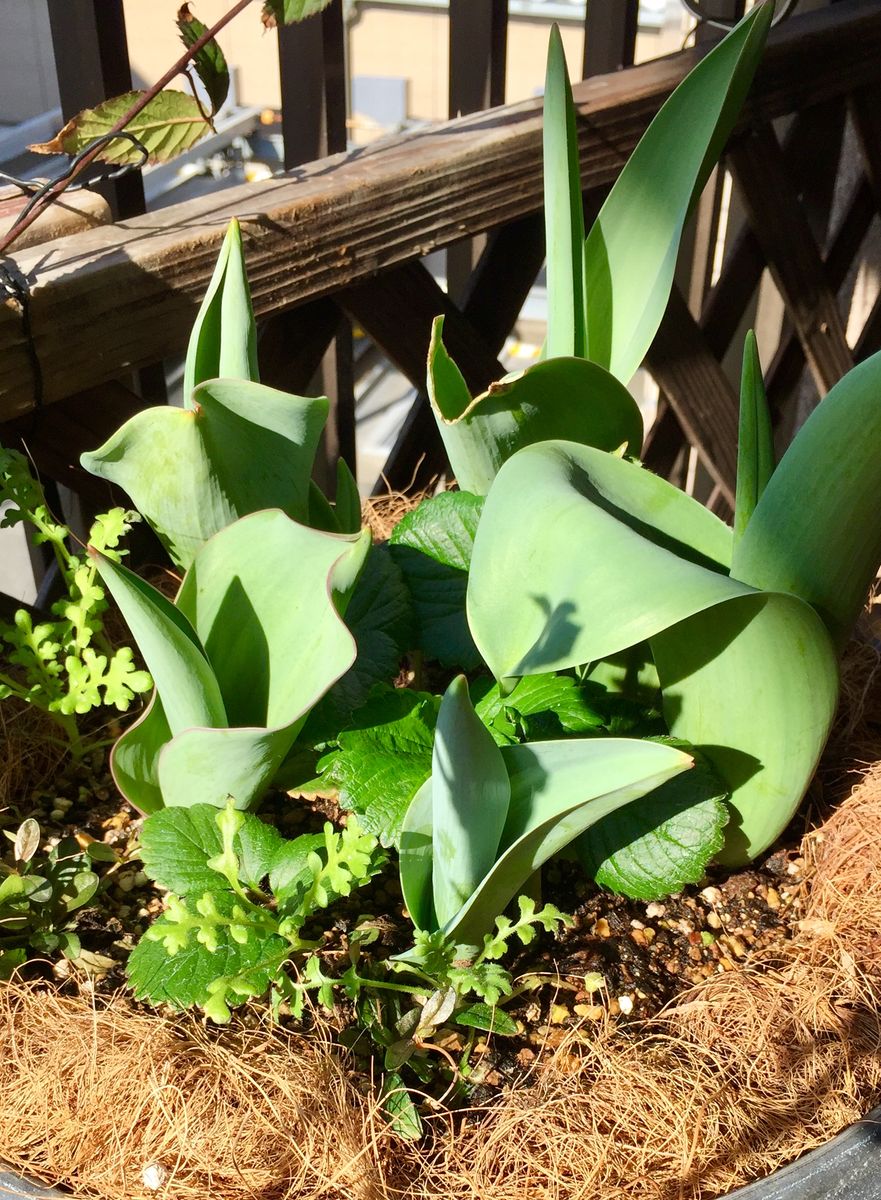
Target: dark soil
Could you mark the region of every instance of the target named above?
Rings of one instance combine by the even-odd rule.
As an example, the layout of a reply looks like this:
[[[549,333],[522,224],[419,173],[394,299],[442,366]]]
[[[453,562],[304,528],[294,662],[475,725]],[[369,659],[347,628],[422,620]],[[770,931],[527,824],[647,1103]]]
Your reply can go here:
[[[680,992],[712,975],[739,967],[756,951],[766,952],[787,941],[801,913],[802,860],[797,851],[801,829],[793,829],[791,839],[759,863],[730,875],[715,872],[702,883],[658,902],[635,901],[600,890],[574,865],[566,862],[552,863],[544,872],[544,899],[574,916],[574,925],[557,936],[543,935],[507,960],[519,993],[505,1008],[518,1023],[520,1036],[476,1042],[471,1098],[482,1099],[526,1073],[543,1047],[558,1048],[576,1024],[649,1019]],[[79,914],[77,929],[85,954],[75,968],[65,960],[31,965],[30,973],[107,995],[124,988],[127,954],[163,907],[163,896],[142,871],[137,849],[141,821],[117,794],[100,755],[93,762],[69,768],[52,794],[35,795],[29,808],[3,815],[8,828],[29,815],[37,819],[46,837],[74,836],[83,848],[92,839],[107,843],[118,853],[116,864],[95,864],[103,882],[95,903]],[[410,931],[393,865],[345,902],[336,904],[315,931],[323,940],[328,969],[348,964],[347,929],[364,913],[376,915],[381,935],[369,952],[381,960],[408,947]],[[299,800],[276,794],[265,803],[260,814],[287,836],[319,830],[326,819],[341,816],[332,799]],[[453,1055],[464,1049],[463,1033],[452,1032],[439,1043]],[[351,1019],[344,1005],[336,1014],[341,1032]]]

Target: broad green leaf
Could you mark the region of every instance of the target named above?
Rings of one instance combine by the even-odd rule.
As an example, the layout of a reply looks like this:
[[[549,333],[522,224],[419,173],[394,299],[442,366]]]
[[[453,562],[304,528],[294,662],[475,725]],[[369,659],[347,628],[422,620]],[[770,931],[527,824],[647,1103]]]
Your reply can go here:
[[[550,34],[544,95],[543,137],[547,294],[547,334],[545,353],[548,358],[567,356],[587,358],[585,318],[584,244],[585,238],[578,143],[575,113],[563,46],[558,27],[554,23]]]
[[[286,940],[253,924],[248,925],[248,937],[241,943],[230,934],[230,923],[235,905],[241,903],[230,893],[211,893],[216,910],[228,921],[212,924],[217,946],[210,948],[197,939],[194,927],[185,946],[170,954],[163,942],[154,939],[177,930],[166,915],[160,916],[129,956],[127,967],[128,980],[136,998],[149,1000],[153,1004],[166,1003],[177,1009],[206,1005],[211,997],[210,986],[221,977],[247,976],[252,994],[258,994],[268,988],[278,964],[289,954],[290,946]],[[198,918],[195,898],[187,898],[185,905],[195,922]]]
[[[473,712],[466,677],[459,675],[449,686],[443,698],[438,715],[432,759],[431,791],[432,799],[432,893],[434,910],[438,924],[444,927],[466,903],[495,862],[503,829],[507,819],[511,791],[504,761],[488,730]]]
[[[305,520],[309,503],[309,477],[327,411],[327,400],[292,396],[250,381],[215,378],[195,388],[192,408],[155,407],[132,416],[99,450],[80,456],[84,468],[124,489],[156,532],[177,564],[188,568],[201,545],[238,518],[265,508],[279,508],[296,520]]]
[[[503,748],[502,753],[511,783],[511,802],[497,862],[459,912],[443,928],[456,944],[476,944],[535,871],[608,812],[647,794],[693,765],[693,759],[682,751],[657,743],[608,738],[586,741],[547,742]]]
[[[740,541],[758,502],[774,470],[774,453],[773,434],[755,335],[751,329],[746,335],[742,367],[734,530],[734,544]]]
[[[521,893],[525,882],[550,858],[607,813],[644,795],[693,765],[689,755],[664,744],[606,738],[591,740],[572,740],[505,747],[500,750],[511,784],[511,801],[496,861],[459,911],[444,924],[444,931],[455,944],[477,945],[513,897]],[[435,918],[429,902],[433,867],[431,806],[434,776],[418,792],[406,816],[401,842],[400,867],[404,900],[417,927],[432,929]]]
[[[818,405],[787,450],[771,478],[735,551],[732,574],[755,587],[798,595],[817,610],[840,649],[862,608],[881,559],[881,523],[878,500],[881,488],[881,354],[877,354],[851,370]]]
[[[362,527],[361,513],[361,501],[356,480],[344,459],[340,457],[337,462],[336,479],[335,511],[339,532],[346,533],[358,533]]]
[[[264,0],[262,19],[265,26],[269,28],[274,27],[278,24],[289,24],[301,21],[311,16],[319,13],[329,6],[332,0]]]
[[[413,1141],[420,1139],[424,1132],[422,1120],[414,1102],[400,1074],[395,1071],[385,1071],[380,1092],[380,1100],[392,1131],[399,1137]]]
[[[279,847],[271,866],[269,877],[271,890],[278,903],[278,911],[282,915],[300,911],[302,895],[314,880],[309,861],[312,854],[317,853],[325,846],[325,840],[322,834],[305,834],[285,842]]]
[[[141,650],[162,669],[153,672],[161,702],[154,702],[142,719],[128,730],[113,752],[115,777],[127,796],[126,784],[134,781],[133,801],[146,810],[157,807],[157,787],[165,805],[188,807],[200,803],[223,806],[230,794],[241,809],[258,799],[280,767],[309,711],[353,662],[355,645],[339,614],[369,546],[369,533],[356,538],[322,533],[296,524],[278,510],[264,510],[237,521],[207,542],[183,581],[176,608],[164,600],[154,605],[173,634],[176,621],[190,623],[207,660],[226,713],[222,721],[169,722],[166,707],[180,703],[174,686],[187,686],[199,696],[200,684],[190,676],[183,659],[169,672],[177,653],[158,636]],[[188,638],[189,654],[203,654]]]
[[[192,147],[209,131],[209,126],[195,98],[190,94],[166,88],[149,101],[142,111],[125,125],[126,131],[136,137],[149,153],[149,163],[159,163],[167,161]],[[142,92],[130,91],[82,111],[70,120],[53,139],[45,143],[31,145],[27,148],[36,153],[76,155],[97,139],[108,134],[118,122],[142,96]],[[142,152],[128,139],[120,138],[107,143],[96,155],[99,161],[120,165],[141,163]]]
[[[703,506],[640,466],[595,449],[566,442],[552,442],[523,449],[502,468],[485,506],[475,541],[468,587],[468,619],[475,642],[497,679],[562,669],[595,661],[640,642],[696,611],[751,590],[726,575],[732,532]]]
[[[218,808],[207,805],[196,805],[189,808],[170,808],[154,813],[144,823],[140,844],[143,863],[151,878],[162,887],[181,896],[202,894],[209,891],[228,890],[228,883],[223,875],[207,866],[207,862],[222,851],[222,838],[217,824]],[[248,814],[233,843],[241,868],[240,878],[243,883],[257,887],[269,873],[270,868],[286,843],[279,833],[256,816]]]
[[[585,242],[588,356],[625,383],[631,379],[657,331],[668,300],[683,226],[735,123],[761,55],[773,14],[773,4],[757,4],[750,14],[690,72],[661,108],[619,175]]]
[[[698,761],[694,769],[677,776],[640,800],[617,809],[593,825],[575,844],[576,853],[587,871],[600,886],[636,899],[653,900],[666,896],[700,880],[710,859],[722,848],[729,811],[724,803],[727,792],[714,773]]]
[[[111,774],[118,791],[137,809],[146,815],[162,809],[164,804],[158,777],[158,762],[160,751],[173,738],[158,692],[154,690],[146,709],[139,719],[125,730],[111,750],[110,759]]]
[[[547,737],[561,737],[563,733],[580,734],[604,726],[604,716],[591,701],[595,699],[595,688],[585,687],[569,676],[550,674],[523,677],[509,694],[504,694],[498,684],[493,685],[475,705],[475,712],[488,727],[501,746],[520,740],[513,718],[538,718],[528,723],[528,740],[547,740],[536,735],[546,728],[553,730]]]
[[[472,547],[484,500],[467,492],[448,492],[426,500],[399,522],[390,538],[390,555],[402,573],[412,599],[416,623],[417,647],[429,657],[445,664],[471,670],[481,662],[473,643],[465,615],[465,598]]]
[[[414,794],[431,773],[432,752],[439,700],[432,695],[396,688],[371,698],[353,718],[353,727],[338,734],[338,748],[321,760],[322,784],[338,788],[341,806],[355,811],[364,830],[377,836],[385,846],[397,843],[404,814]]]
[[[373,687],[395,677],[402,657],[415,643],[415,617],[411,596],[400,568],[391,556],[387,545],[378,545],[371,548],[345,614],[346,624],[356,641],[357,657],[353,666],[337,683],[327,697],[338,714],[337,728],[346,723],[350,714],[363,705]]]
[[[230,81],[229,69],[222,51],[216,40],[212,38],[198,50],[192,61],[193,66],[201,81],[210,100],[212,114],[216,114],[223,104],[228,94]],[[207,31],[207,27],[190,12],[189,4],[184,3],[178,11],[176,21],[184,46],[190,49]]]
[[[454,1019],[455,1024],[468,1028],[474,1028],[494,1033],[501,1036],[516,1036],[520,1031],[517,1022],[502,1009],[482,1002],[473,1004],[457,1013]]]
[[[788,824],[806,790],[830,730],[838,699],[838,672],[834,646],[816,612],[793,595],[755,594],[739,597],[696,615],[652,637],[652,647],[663,690],[664,710],[671,733],[696,747],[728,788],[733,812],[720,860],[729,864],[745,863],[766,849]]]
[[[343,573],[348,588],[369,547],[369,534],[356,538],[324,534],[296,524],[278,510],[267,510],[239,520],[206,543],[184,580],[177,602],[181,612],[191,620],[217,677],[231,729],[186,729],[161,752],[158,775],[166,804],[187,806],[200,802],[222,805],[230,793],[239,808],[247,808],[262,793],[284,759],[310,709],[354,661],[355,645],[328,593]]]
[[[624,446],[628,454],[639,455],[644,427],[638,407],[624,385],[602,368],[583,359],[569,357],[545,360],[493,383],[486,392],[472,400],[442,343],[443,318],[435,318],[429,355],[428,392],[455,478],[462,490],[485,496],[503,463],[522,447],[553,438],[564,438],[612,452]]]
[[[95,553],[93,558],[103,582],[116,602],[152,674],[156,689],[163,700],[162,707],[165,720],[172,736],[193,725],[224,726],[227,719],[220,686],[196,633],[186,615],[160,592],[123,565]]]
[[[228,228],[189,340],[184,372],[183,393],[185,408],[193,405],[193,388],[207,380],[221,378],[259,382],[256,345],[256,326],[252,307],[239,222],[233,219]]]

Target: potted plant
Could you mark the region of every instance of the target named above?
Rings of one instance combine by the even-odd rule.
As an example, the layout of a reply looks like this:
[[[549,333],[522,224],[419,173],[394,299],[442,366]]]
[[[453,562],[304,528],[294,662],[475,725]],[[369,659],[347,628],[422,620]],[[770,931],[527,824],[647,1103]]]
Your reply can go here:
[[[558,37],[552,38],[545,103],[545,185],[548,256],[548,336],[543,360],[472,398],[435,325],[428,365],[429,395],[460,490],[424,500],[380,547],[362,529],[356,486],[342,465],[333,502],[308,481],[327,401],[287,396],[260,384],[241,233],[231,227],[191,337],[185,372],[185,408],[142,411],[82,463],[125,490],[183,575],[174,600],[121,564],[113,538],[94,539],[76,586],[83,597],[101,581],[120,609],[155,683],[149,706],[115,743],[110,764],[119,791],[145,816],[140,849],[146,873],[168,894],[165,909],[129,956],[129,980],[138,999],[201,1011],[222,1025],[237,1005],[256,998],[297,1019],[310,998],[328,1007],[343,996],[385,1068],[381,1092],[395,1132],[419,1135],[421,1117],[408,1089],[438,1078],[429,1057],[448,1028],[511,1033],[505,1003],[516,993],[504,954],[572,922],[557,904],[541,903],[541,867],[564,851],[605,887],[652,901],[700,880],[711,860],[739,867],[774,844],[802,800],[830,731],[838,699],[838,657],[881,561],[881,528],[875,514],[881,356],[853,370],[823,401],[777,466],[754,338],[745,345],[734,529],[640,465],[641,418],[626,388],[663,317],[683,226],[731,130],[761,53],[774,5],[757,6],[678,88],[647,131],[585,238],[572,101]],[[349,922],[347,960],[330,970],[314,925],[386,870],[396,855],[411,937],[386,958],[370,953],[377,931],[367,920]],[[349,819],[288,839],[255,811],[269,789],[337,791]],[[846,1157],[872,1178],[874,1143],[867,1124],[750,1193],[806,1197]],[[444,693],[390,686],[403,651],[416,649],[443,667]],[[18,922],[40,892],[26,883],[30,830],[20,832],[5,886]],[[623,697],[636,713],[624,738],[595,697]],[[128,702],[144,681],[127,658]],[[664,733],[648,720],[654,705],[663,714]]]

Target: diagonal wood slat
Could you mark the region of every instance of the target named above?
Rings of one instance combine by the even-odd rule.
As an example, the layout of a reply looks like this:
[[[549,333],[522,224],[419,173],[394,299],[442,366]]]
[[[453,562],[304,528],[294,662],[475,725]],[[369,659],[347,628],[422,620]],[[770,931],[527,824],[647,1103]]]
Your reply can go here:
[[[704,334],[695,320],[678,288],[674,288],[665,315],[646,360],[647,365],[692,445],[697,448],[707,470],[729,503],[733,504],[736,475],[737,418],[737,398],[721,367],[709,348]]]
[[[235,188],[130,220],[125,226],[91,233],[18,254],[16,264],[31,280],[34,336],[48,403],[181,349],[227,221],[234,214],[244,223],[256,307],[262,315],[361,283],[379,271],[436,248],[537,211],[541,204],[540,104],[529,101],[391,139],[368,149],[299,168],[288,177]],[[742,118],[744,127],[874,82],[881,53],[881,13],[876,0],[847,0],[789,21],[776,30]],[[688,52],[576,85],[583,182],[588,189],[609,184],[659,105],[700,55]],[[0,419],[12,418],[33,406],[33,382],[19,314],[9,305],[0,312]]]
[[[463,315],[484,341],[488,352],[494,356],[501,352],[544,259],[544,225],[542,215],[536,214],[499,229],[491,235],[469,283]],[[425,362],[423,357],[421,377],[414,380],[419,390],[376,485],[381,492],[387,485],[403,490],[412,478],[419,487],[425,485],[445,468],[446,460],[442,442],[424,390]],[[437,312],[429,312],[430,304],[425,313],[428,322],[421,340],[427,349],[430,321]],[[499,363],[497,377],[504,370]],[[447,311],[444,304],[438,311]]]
[[[820,252],[786,170],[780,146],[770,126],[763,126],[731,148],[730,160],[754,230],[795,327],[821,395],[830,389],[852,366],[852,357],[845,338],[844,327],[836,296],[828,284]]]

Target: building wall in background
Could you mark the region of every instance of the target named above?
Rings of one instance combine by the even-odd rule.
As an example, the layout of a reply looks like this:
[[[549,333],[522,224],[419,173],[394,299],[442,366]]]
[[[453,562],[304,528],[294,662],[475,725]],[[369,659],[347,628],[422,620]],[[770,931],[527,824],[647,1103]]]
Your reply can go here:
[[[0,117],[0,123],[15,124],[58,106],[59,100],[51,41],[46,0],[0,0]]]

